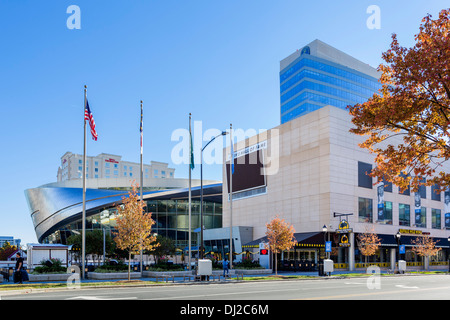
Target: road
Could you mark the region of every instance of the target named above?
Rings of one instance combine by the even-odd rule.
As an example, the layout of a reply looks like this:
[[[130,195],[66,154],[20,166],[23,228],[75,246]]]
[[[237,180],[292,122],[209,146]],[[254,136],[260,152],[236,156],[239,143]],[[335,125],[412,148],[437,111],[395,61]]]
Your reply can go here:
[[[400,299],[404,300],[415,299],[425,300],[450,299],[450,275],[421,275],[419,276],[401,276],[374,278],[369,282],[364,278],[304,280],[264,281],[246,282],[208,283],[165,286],[160,286],[125,288],[106,288],[69,290],[1,296],[0,291],[0,300],[6,300],[155,300],[225,300],[229,301],[262,300],[320,300],[324,299],[339,300],[395,300]]]

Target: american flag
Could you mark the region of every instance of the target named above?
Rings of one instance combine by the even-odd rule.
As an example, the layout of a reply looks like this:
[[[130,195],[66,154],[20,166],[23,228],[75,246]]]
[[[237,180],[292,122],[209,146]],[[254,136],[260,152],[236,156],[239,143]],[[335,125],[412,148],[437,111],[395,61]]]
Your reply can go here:
[[[96,141],[97,141],[98,136],[96,131],[95,128],[95,122],[92,113],[91,113],[87,99],[86,98],[85,115],[85,121],[88,120],[91,129],[92,139]]]

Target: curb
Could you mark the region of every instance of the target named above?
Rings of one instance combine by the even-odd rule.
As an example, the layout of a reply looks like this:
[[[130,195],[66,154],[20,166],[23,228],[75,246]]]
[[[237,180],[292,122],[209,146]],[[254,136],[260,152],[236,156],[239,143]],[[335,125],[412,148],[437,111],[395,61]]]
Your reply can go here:
[[[202,281],[196,282],[194,281],[169,283],[171,282],[149,282],[148,284],[142,283],[137,284],[109,285],[102,285],[82,286],[79,288],[60,287],[56,288],[43,288],[33,289],[35,288],[12,290],[0,290],[0,301],[2,296],[18,295],[36,293],[42,293],[59,291],[82,290],[89,290],[113,288],[136,288],[160,286],[204,285],[217,284],[222,284],[245,283],[256,282],[290,281],[325,280],[337,280],[357,278],[358,279],[364,279],[370,276],[353,276],[349,275],[343,276],[335,275],[337,276],[326,276],[322,277],[318,276],[312,276],[309,278],[300,278],[274,279],[266,280],[268,279],[252,280],[232,280],[234,279],[219,281]],[[449,275],[449,273],[435,274],[416,274],[406,273],[404,274],[381,274],[381,276],[397,277],[410,276],[422,276],[445,275]]]

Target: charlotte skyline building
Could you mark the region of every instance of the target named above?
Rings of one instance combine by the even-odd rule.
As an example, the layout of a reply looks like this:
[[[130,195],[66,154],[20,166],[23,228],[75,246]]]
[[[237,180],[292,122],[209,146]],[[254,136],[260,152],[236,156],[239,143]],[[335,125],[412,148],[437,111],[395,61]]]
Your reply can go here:
[[[139,179],[140,175],[140,163],[136,163],[122,160],[122,156],[105,153],[102,153],[96,156],[86,156],[86,179],[101,179],[103,178],[110,179],[124,178]],[[70,152],[66,152],[61,158],[61,164],[57,172],[57,182],[77,179],[81,179],[82,175],[83,155]],[[150,164],[143,164],[144,175],[144,179],[157,178],[174,178],[175,169],[169,168],[167,163],[154,161],[151,161]]]
[[[367,101],[381,86],[378,81],[380,74],[376,69],[325,43],[319,40],[315,40],[286,58],[280,62],[280,118],[282,124],[303,115],[329,105],[344,109],[348,106]]]

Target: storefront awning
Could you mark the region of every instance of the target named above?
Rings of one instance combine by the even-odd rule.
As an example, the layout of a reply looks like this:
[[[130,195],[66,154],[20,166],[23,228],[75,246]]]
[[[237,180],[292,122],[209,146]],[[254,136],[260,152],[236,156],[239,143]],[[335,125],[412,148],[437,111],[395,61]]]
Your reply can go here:
[[[397,241],[395,237],[395,235],[389,234],[377,234],[378,237],[381,241],[381,246],[386,247],[396,247],[398,246]],[[401,235],[400,240],[400,244],[405,246],[410,247],[414,246],[413,241],[419,236]],[[449,248],[450,246],[449,242],[447,238],[439,238],[433,237],[433,241],[437,242],[436,243],[436,247],[445,248]]]
[[[310,232],[308,233],[295,233],[294,236],[297,242],[298,247],[299,246],[303,246],[307,245],[312,246],[324,246],[323,232]],[[261,242],[265,243],[267,242],[267,238],[266,236],[255,240],[243,245],[242,248],[257,248]]]

